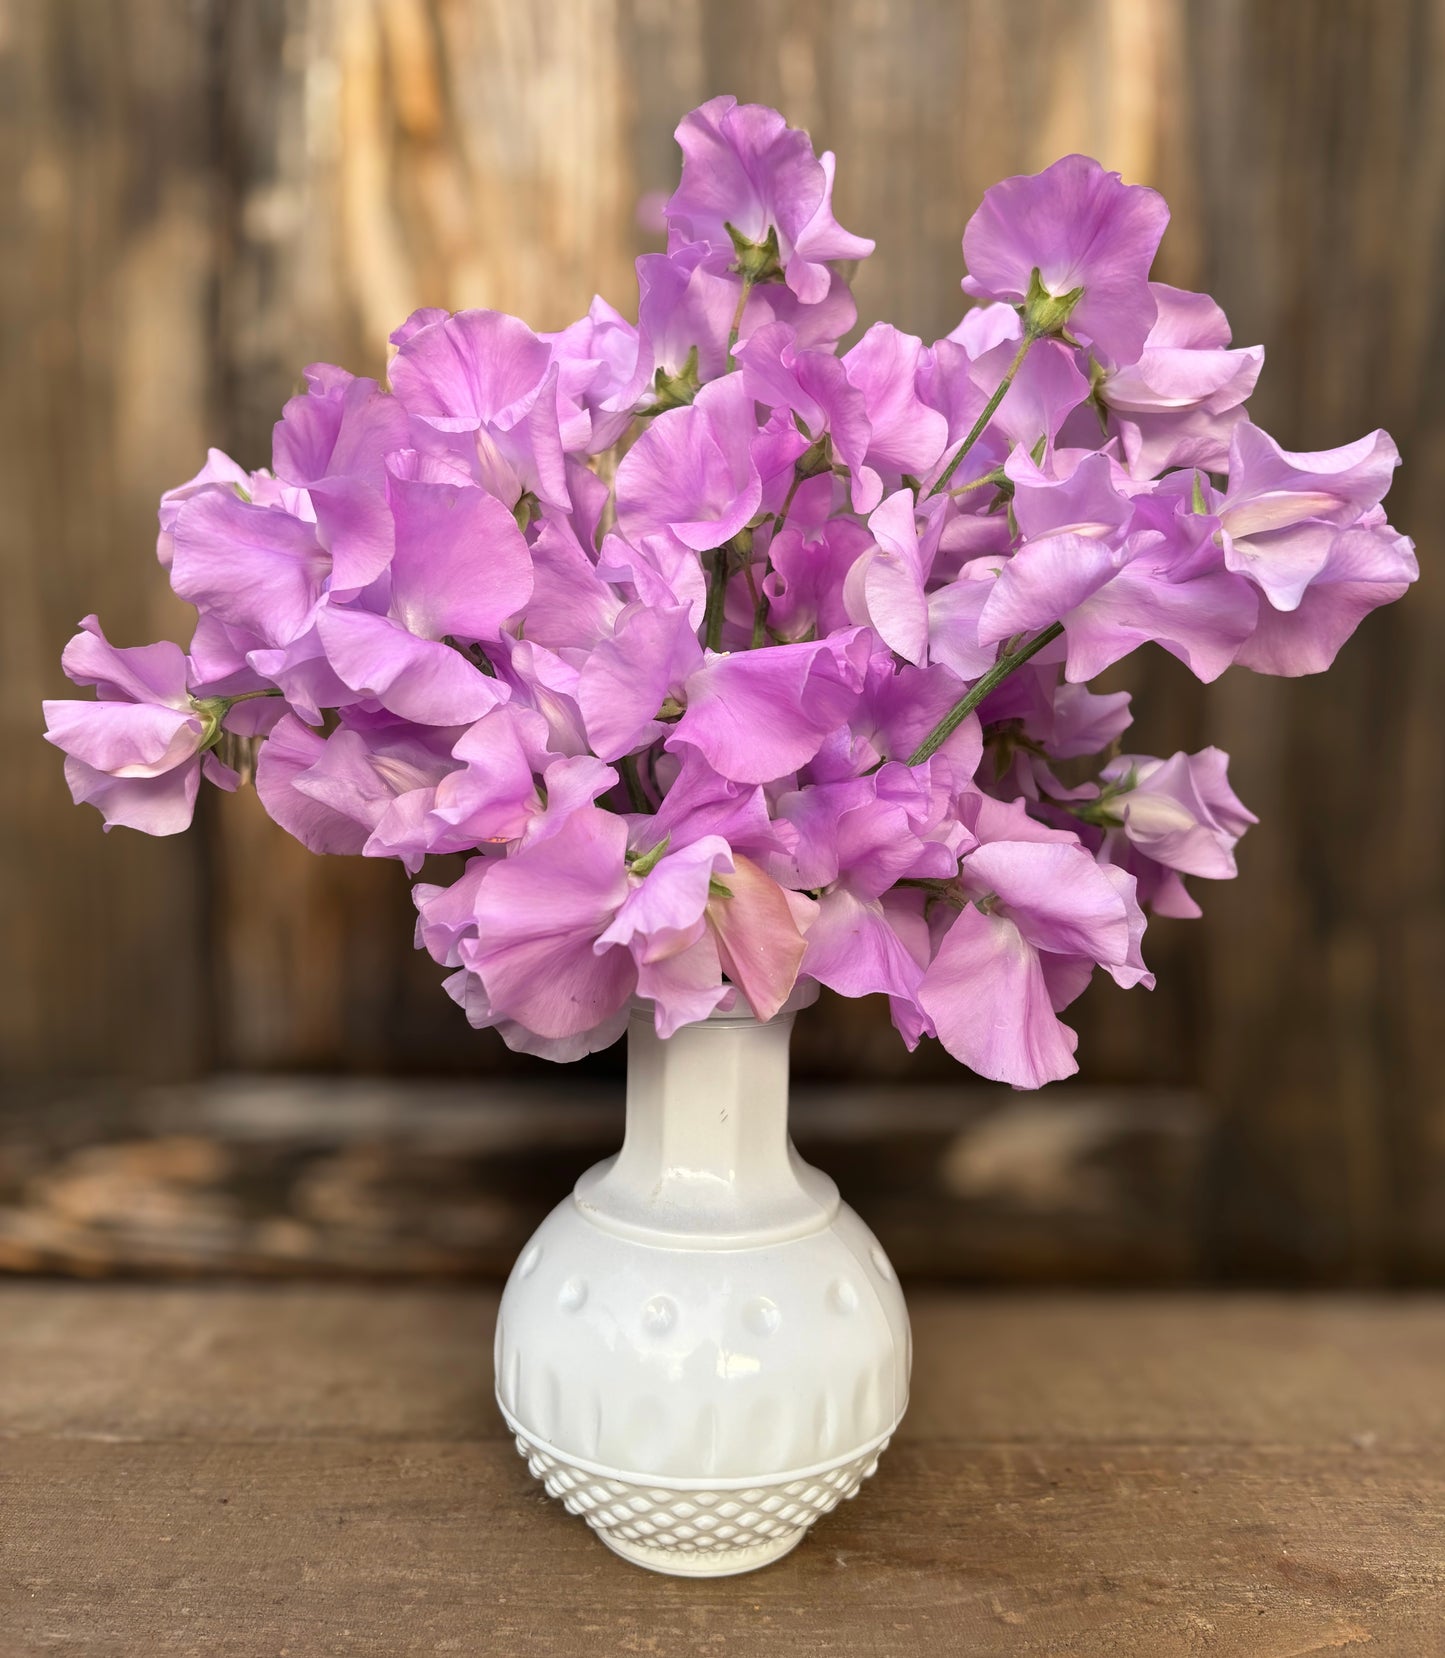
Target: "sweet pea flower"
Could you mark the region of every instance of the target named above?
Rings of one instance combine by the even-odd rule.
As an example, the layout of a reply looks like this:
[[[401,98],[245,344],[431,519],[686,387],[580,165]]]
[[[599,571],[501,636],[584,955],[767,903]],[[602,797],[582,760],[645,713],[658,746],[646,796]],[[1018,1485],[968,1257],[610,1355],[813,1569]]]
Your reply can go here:
[[[1014,504],[1025,539],[1003,568],[980,613],[979,639],[990,643],[1063,622],[1067,650],[1067,678],[1084,682],[1147,641],[1154,641],[1182,661],[1206,684],[1225,672],[1254,628],[1258,606],[1248,584],[1205,550],[1202,560],[1196,555],[1209,526],[1202,521],[1191,526],[1173,499],[1137,501],[1118,492],[1110,458],[1101,454],[1084,460],[1067,480],[1052,486],[1016,489]],[[1192,533],[1193,545],[1180,555]]]
[[[790,525],[774,535],[767,547],[768,572],[760,584],[767,601],[766,624],[768,634],[779,643],[797,642],[834,633],[855,621],[845,598],[845,584],[852,569],[876,543],[866,527],[845,516],[828,519],[814,535]]]
[[[63,653],[62,666],[74,683],[96,687],[96,701],[45,701],[46,739],[66,753],[65,776],[75,802],[94,804],[102,813],[105,830],[120,825],[156,835],[176,834],[190,826],[202,774],[222,789],[234,790],[239,778],[209,751],[225,711],[225,703],[197,701],[191,694],[187,658],[177,645],[165,643],[119,649],[107,642],[96,616],[87,616]]]
[[[984,769],[990,774],[989,789],[997,799],[1021,798],[1037,806],[1092,802],[1098,795],[1098,784],[1086,781],[1071,786],[1062,781],[1057,770],[1065,762],[1102,754],[1116,745],[1132,721],[1128,691],[1099,695],[1082,685],[1060,679],[1058,665],[1041,665],[1036,657],[1021,673],[1010,678],[982,705],[981,716],[990,728]],[[1056,811],[1044,811],[1050,821],[1075,829],[1077,825]]]
[[[1260,604],[1256,628],[1239,650],[1237,662],[1258,672],[1292,677],[1325,671],[1364,617],[1376,608],[1399,599],[1419,576],[1418,563],[1411,540],[1389,527],[1382,509],[1372,509],[1333,539],[1324,562],[1293,610],[1283,611]]]
[[[980,844],[963,858],[954,892],[963,905],[945,932],[919,986],[917,1004],[948,1051],[982,1077],[1030,1089],[1075,1073],[1077,1035],[1056,1017],[1086,986],[1097,964],[1123,986],[1153,983],[1138,953],[1144,922],[1136,900],[1134,877],[1122,869],[1098,864],[1073,834],[1046,829],[1027,817],[1022,807],[1002,808],[986,803],[977,824]]]
[[[834,158],[830,151],[817,158],[807,133],[787,127],[779,113],[758,105],[741,105],[731,96],[713,98],[682,120],[675,133],[684,157],[680,185],[665,207],[670,247],[701,242],[716,250],[736,250],[738,240],[760,251],[774,244],[777,272],[802,302],[815,305],[827,296],[830,280],[827,261],[855,261],[873,252],[874,242],[852,235],[837,225],[832,213]]]
[[[1247,576],[1277,611],[1295,610],[1311,584],[1323,571],[1340,530],[1351,526],[1382,501],[1400,457],[1389,435],[1378,430],[1335,450],[1300,453],[1285,451],[1266,433],[1246,420],[1234,428],[1230,442],[1228,488],[1213,507],[1226,567]]]
[[[593,806],[572,813],[553,835],[512,856],[488,863],[474,903],[477,937],[460,945],[461,962],[482,981],[493,1015],[515,1021],[544,1038],[572,1038],[615,1017],[632,996],[638,978],[633,958],[624,946],[599,942],[630,892],[626,863],[627,825],[619,818]]]
[[[501,502],[477,486],[429,481],[417,455],[397,456],[397,469],[415,475],[389,477],[387,489],[395,532],[395,551],[385,577],[351,604],[326,604],[315,615],[318,636],[328,662],[344,685],[401,718],[428,725],[449,726],[468,724],[505,699],[506,691],[470,655],[445,641],[484,646],[500,641],[504,623],[530,596],[534,582],[530,552],[513,518]]]
[[[757,429],[752,404],[740,372],[715,380],[700,391],[692,404],[658,415],[620,463],[616,483],[618,525],[633,544],[664,529],[695,552],[721,547],[741,530],[759,508],[763,486],[751,454]]]
[[[388,715],[370,715],[352,710],[334,732],[324,736],[288,713],[273,730],[258,759],[256,788],[269,816],[314,852],[397,857],[413,875],[429,852],[469,850],[476,842],[464,838],[450,844],[443,835],[428,834],[426,818],[439,783],[457,767],[450,751],[460,732],[413,725]]]
[[[928,836],[937,824],[936,798],[926,779],[895,763],[869,776],[804,788],[781,797],[776,812],[797,831],[792,852],[771,859],[769,866],[789,885],[817,891],[818,910],[808,929],[804,970],[819,982],[851,997],[877,993],[913,998],[930,957],[922,889],[898,887],[899,881],[952,875],[957,859],[944,843]]]
[[[306,516],[315,517],[318,541],[330,555],[329,593],[336,596],[357,593],[384,572],[394,552],[393,527],[386,499],[387,457],[409,446],[412,423],[401,405],[372,380],[354,377],[333,365],[312,364],[306,372],[308,391],[288,401],[273,433],[273,469],[278,482],[305,490]]]
[[[1023,305],[1029,326],[1048,334],[1066,325],[1071,334],[1087,341],[1100,361],[1118,369],[1138,361],[1158,312],[1147,276],[1169,217],[1168,208],[1157,192],[1142,186],[1130,186],[1090,158],[1071,154],[1037,174],[1014,176],[990,188],[963,234],[963,254],[969,273],[961,285],[971,296]]]
[[[1136,878],[1138,902],[1152,913],[1187,919],[1199,916],[1201,910],[1184,886],[1183,874],[1216,879],[1232,878],[1236,872],[1234,849],[1240,837],[1257,819],[1242,805],[1229,786],[1226,775],[1228,757],[1212,747],[1194,755],[1179,753],[1167,761],[1132,755],[1119,757],[1104,768],[1094,799],[1077,799],[1071,807],[1082,835],[1101,863],[1121,868]]]
[[[558,367],[557,397],[561,440],[565,453],[591,455],[610,448],[625,432],[642,397],[650,375],[650,362],[637,328],[599,296],[594,298],[587,315],[557,334],[539,336],[551,349],[552,360]]]
[[[942,414],[923,400],[918,386],[926,364],[922,341],[881,322],[872,326],[842,360],[849,381],[860,391],[869,426],[867,450],[859,474],[863,487],[854,507],[866,512],[881,499],[885,489],[896,488],[906,473],[920,478],[928,474],[941,458],[948,436],[948,422]]]
[[[196,605],[203,619],[222,626],[232,644],[208,671],[215,676],[242,666],[250,649],[285,649],[310,631],[325,597],[333,562],[318,537],[307,499],[265,503],[243,498],[227,486],[198,490],[178,505],[171,524],[171,585],[178,596]]]
[[[742,278],[735,272],[733,251],[722,252],[701,242],[677,246],[667,253],[642,255],[637,262],[639,331],[653,375],[653,390],[666,407],[690,400],[699,386],[728,372],[732,329],[736,321],[739,346],[747,343],[759,330],[783,325],[797,350],[832,349],[853,326],[858,316],[847,282],[835,271],[822,299],[805,304],[783,283],[771,282],[755,286],[744,296]]]
[[[639,330],[652,369],[655,390],[671,384],[674,389],[670,402],[688,402],[700,386],[728,371],[729,335],[742,291],[741,279],[730,270],[730,262],[701,242],[679,247],[665,254],[644,254],[637,260]]]
[[[792,331],[783,323],[757,330],[737,351],[747,392],[757,402],[791,415],[818,454],[817,467],[821,472],[834,460],[848,469],[852,477],[852,499],[855,510],[863,512],[875,507],[882,488],[876,474],[864,468],[872,433],[864,394],[850,379],[843,363],[832,353],[819,349],[799,349]]]
[[[1150,282],[1158,313],[1137,362],[1101,372],[1094,394],[1109,414],[1109,430],[1117,435],[1132,475],[1150,479],[1173,467],[1197,467],[1216,472],[1227,464],[1230,433],[1245,416],[1244,403],[1253,391],[1264,362],[1263,346],[1230,349],[1231,331],[1223,310],[1208,296]]]
[[[390,337],[397,350],[388,371],[392,389],[405,412],[449,439],[477,468],[478,481],[510,510],[529,492],[544,503],[566,511],[569,503],[558,402],[559,368],[547,343],[518,319],[493,311],[446,312],[430,309],[418,311]]]
[[[428,946],[440,945],[480,982],[489,1022],[508,1021],[548,1041],[569,1042],[612,1023],[644,980],[657,1003],[659,1030],[668,1035],[680,1022],[703,1017],[728,993],[721,976],[726,970],[762,1017],[771,1017],[791,991],[803,950],[803,940],[783,891],[712,835],[671,853],[665,845],[629,861],[627,824],[613,814],[586,805],[572,812],[552,835],[465,876],[474,927],[452,925],[428,936]]]
[[[936,538],[936,519],[934,536],[920,539],[914,495],[905,488],[890,495],[872,513],[867,522],[875,544],[851,569],[844,592],[855,620],[869,623],[888,647],[911,664],[922,665],[928,658],[930,611],[926,590]]]
[[[632,816],[633,845],[641,852],[650,851],[664,841],[680,847],[709,836],[722,836],[736,853],[745,853],[755,861],[784,848],[779,824],[770,817],[770,803],[763,786],[741,784],[720,776],[697,749],[683,745],[677,752],[658,755],[653,770],[662,796],[655,812]]]
[[[192,478],[162,494],[158,509],[159,530],[156,549],[158,562],[167,570],[171,568],[174,550],[173,535],[174,524],[182,503],[198,493],[218,486],[229,489],[244,499],[252,499],[257,481],[256,475],[246,471],[222,451],[213,447],[208,449],[206,462]]]
[[[1095,817],[1156,862],[1185,874],[1225,880],[1236,875],[1234,848],[1246,829],[1259,820],[1236,798],[1227,781],[1228,756],[1212,746],[1192,755],[1179,752],[1166,761],[1139,755],[1122,755],[1109,762],[1100,773],[1101,794]]]
[[[622,616],[615,636],[594,651],[579,676],[578,698],[593,751],[605,760],[618,759],[665,735],[665,748],[695,747],[719,775],[739,783],[764,783],[787,775],[814,757],[825,737],[842,726],[859,698],[869,646],[862,629],[853,629],[820,641],[738,653],[704,653],[683,610],[651,611],[637,606]]]
[[[1013,379],[988,428],[950,482],[954,491],[999,469],[1016,448],[1031,456],[1042,443],[1045,460],[1071,413],[1086,402],[1090,385],[1077,364],[1077,353],[1058,341],[1040,340],[1015,370]],[[936,342],[920,375],[920,390],[926,400],[944,414],[948,423],[947,452],[964,438],[1015,362],[1018,346],[1018,317],[1006,307],[990,307],[1005,312],[1014,329],[1003,340],[972,356],[965,345],[949,339]]]

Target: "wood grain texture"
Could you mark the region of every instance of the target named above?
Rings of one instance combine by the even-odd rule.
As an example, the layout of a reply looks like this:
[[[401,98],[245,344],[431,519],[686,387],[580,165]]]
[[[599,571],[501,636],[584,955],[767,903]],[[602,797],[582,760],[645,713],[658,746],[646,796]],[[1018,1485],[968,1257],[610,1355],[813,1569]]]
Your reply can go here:
[[[0,270],[5,326],[0,731],[8,790],[0,825],[0,1079],[198,1077],[211,1068],[514,1075],[537,1069],[469,1031],[414,953],[406,885],[395,868],[311,857],[265,820],[253,799],[207,801],[196,835],[163,843],[100,834],[94,813],[69,808],[55,755],[36,740],[38,698],[63,691],[54,659],[76,619],[93,607],[125,641],[183,628],[148,557],[154,498],[218,441],[251,466],[267,459],[270,425],[303,364],[322,357],[380,373],[387,330],[415,304],[503,306],[551,328],[582,312],[595,289],[627,307],[633,255],[650,243],[633,204],[673,184],[677,114],[721,89],[776,103],[838,153],[838,217],[879,242],[858,283],[859,311],[933,338],[957,321],[960,227],[990,181],[1080,148],[1165,191],[1174,209],[1159,274],[1218,295],[1241,343],[1269,344],[1256,414],[1288,447],[1325,447],[1388,425],[1406,456],[1391,516],[1418,539],[1426,578],[1403,605],[1368,620],[1328,677],[1283,683],[1240,673],[1205,691],[1163,653],[1144,653],[1109,679],[1136,692],[1138,748],[1163,753],[1216,741],[1233,752],[1238,790],[1264,820],[1243,846],[1240,881],[1206,892],[1203,923],[1156,922],[1146,946],[1161,987],[1151,996],[1097,984],[1077,1008],[1086,1081],[1205,1092],[1210,1114],[1190,1178],[1202,1195],[1191,1252],[1204,1276],[1405,1283],[1445,1278],[1445,1056],[1438,1015],[1445,974],[1445,652],[1436,480],[1445,472],[1445,341],[1438,298],[1445,233],[1445,0],[538,0],[97,0],[9,0],[0,11],[0,140],[7,232],[28,254]],[[828,1001],[798,1032],[799,1070],[824,1081],[950,1084],[957,1071],[934,1045],[906,1056],[879,1006]]]
[[[405,1279],[504,1277],[538,1224],[587,1167],[618,1150],[623,1126],[621,1090],[507,1080],[495,1086],[234,1079],[142,1092],[128,1099],[50,1098],[11,1112],[7,1143],[0,1143],[0,1273],[65,1273],[80,1276],[309,1276]],[[1198,1275],[1198,1175],[1204,1116],[1198,1099],[1178,1092],[1066,1090],[1022,1106],[1003,1088],[885,1090],[835,1085],[800,1087],[790,1116],[801,1151],[857,1199],[899,1271],[980,1281],[1178,1283]]]
[[[897,1441],[858,1498],[821,1522],[786,1562],[744,1579],[691,1583],[654,1577],[618,1562],[530,1481],[489,1400],[492,1296],[441,1292],[64,1290],[33,1284],[0,1291],[0,1636],[8,1658],[61,1650],[107,1658],[160,1654],[599,1654],[1005,1655],[1286,1658],[1363,1646],[1394,1658],[1436,1658],[1445,1621],[1444,1311],[1437,1301],[915,1296],[916,1397]]]
[[[151,562],[158,492],[195,469],[198,437],[209,423],[214,164],[209,122],[206,43],[189,0],[163,0],[133,10],[58,0],[53,5],[9,4],[0,15],[0,198],[5,256],[0,262],[4,397],[0,399],[0,578],[0,741],[5,783],[0,828],[0,1075],[33,1074],[58,1066],[83,1074],[113,1070],[155,1078],[190,1075],[209,1060],[201,845],[118,833],[101,846],[97,820],[70,807],[59,755],[41,741],[41,697],[66,694],[57,655],[84,615],[96,609],[117,644],[179,634],[186,613]]]

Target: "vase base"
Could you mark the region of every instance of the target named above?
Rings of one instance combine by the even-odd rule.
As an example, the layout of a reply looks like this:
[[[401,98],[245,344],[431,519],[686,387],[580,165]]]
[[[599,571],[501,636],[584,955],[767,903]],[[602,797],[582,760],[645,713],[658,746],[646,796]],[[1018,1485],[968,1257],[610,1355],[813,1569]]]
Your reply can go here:
[[[662,1574],[686,1577],[722,1577],[747,1573],[774,1563],[792,1551],[802,1539],[806,1528],[800,1529],[749,1547],[700,1551],[687,1551],[626,1541],[599,1529],[595,1533],[606,1546],[622,1558],[639,1567]]]

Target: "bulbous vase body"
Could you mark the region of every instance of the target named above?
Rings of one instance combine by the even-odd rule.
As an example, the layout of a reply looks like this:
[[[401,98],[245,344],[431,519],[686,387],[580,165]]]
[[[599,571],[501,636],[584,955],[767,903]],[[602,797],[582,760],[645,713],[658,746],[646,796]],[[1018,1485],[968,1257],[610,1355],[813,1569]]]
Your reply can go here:
[[[764,1024],[743,1013],[716,1016],[660,1040],[649,1007],[636,1008],[629,1029],[626,1131],[621,1153],[589,1170],[539,1228],[513,1269],[501,1301],[495,1349],[498,1402],[530,1470],[614,1551],[639,1565],[676,1575],[718,1576],[750,1570],[786,1555],[813,1521],[853,1493],[874,1469],[906,1406],[912,1348],[904,1299],[882,1248],[827,1177],[798,1158],[787,1130],[788,1050],[794,1007]]]

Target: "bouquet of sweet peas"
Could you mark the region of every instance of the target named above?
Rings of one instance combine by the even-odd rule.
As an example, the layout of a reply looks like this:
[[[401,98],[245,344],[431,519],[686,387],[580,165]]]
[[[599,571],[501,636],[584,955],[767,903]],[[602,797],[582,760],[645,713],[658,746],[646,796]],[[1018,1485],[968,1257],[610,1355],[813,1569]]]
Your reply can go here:
[[[883,994],[909,1047],[930,1034],[978,1074],[1029,1088],[1074,1072],[1075,1035],[1058,1017],[1100,966],[1123,986],[1153,983],[1140,953],[1146,913],[1197,915],[1183,877],[1226,878],[1251,815],[1231,791],[1219,749],[1161,759],[1122,751],[1130,697],[1090,691],[1089,680],[1149,641],[1210,682],[1232,665],[1288,676],[1322,671],[1368,611],[1401,595],[1417,573],[1411,545],[1380,509],[1398,454],[1383,431],[1330,452],[1288,453],[1247,417],[1263,350],[1235,348],[1215,302],[1148,279],[1169,213],[1162,198],[1077,155],[991,188],[964,232],[965,292],[981,303],[932,346],[879,322],[840,351],[857,318],[846,276],[873,247],[832,217],[833,160],[774,111],[718,97],[681,121],[682,179],[666,207],[668,250],[639,258],[636,326],[602,300],[556,335],[496,312],[417,311],[394,333],[388,385],[316,364],[275,427],[271,470],[248,472],[221,453],[161,500],[159,554],[175,592],[199,611],[191,644],[114,648],[91,617],[64,651],[65,672],[99,699],[45,705],[72,792],[117,824],[166,835],[189,825],[201,779],[234,790],[244,757],[268,814],[313,851],[395,858],[415,877],[431,855],[467,854],[458,879],[417,883],[418,934],[469,1019],[524,1051],[571,1060],[618,1038],[634,997],[650,1000],[662,1036],[741,999],[765,1020],[807,979],[849,996]]]

